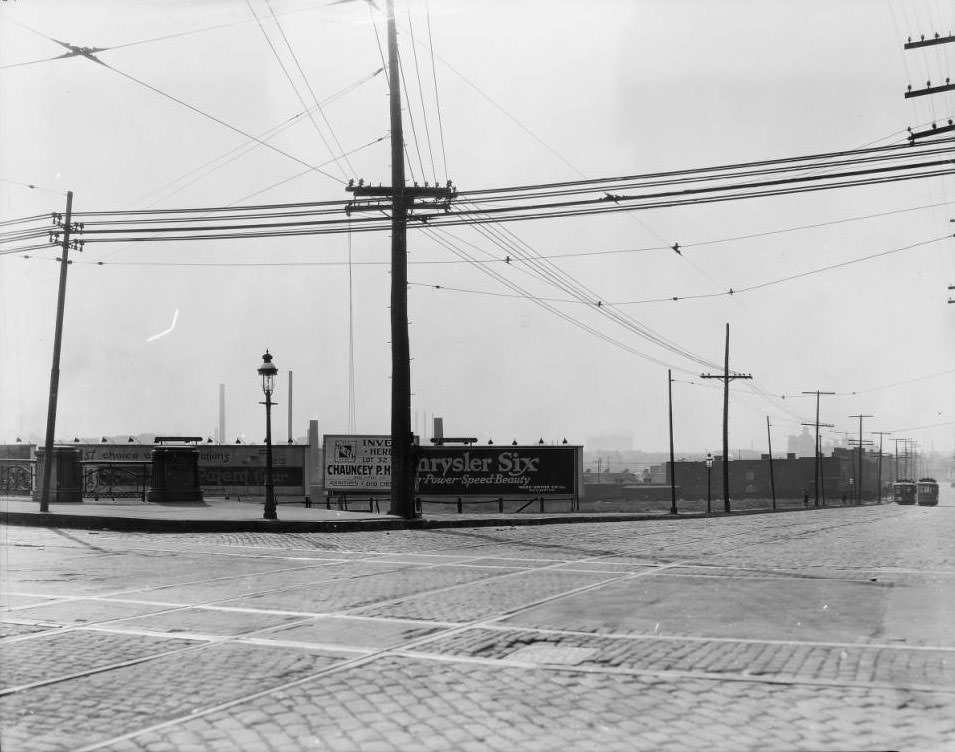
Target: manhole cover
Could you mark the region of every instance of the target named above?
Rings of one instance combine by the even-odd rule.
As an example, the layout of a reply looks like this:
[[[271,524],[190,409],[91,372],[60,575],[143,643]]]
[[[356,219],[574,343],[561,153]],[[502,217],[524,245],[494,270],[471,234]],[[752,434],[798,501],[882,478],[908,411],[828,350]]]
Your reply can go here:
[[[547,664],[575,665],[592,658],[597,651],[591,648],[565,647],[550,645],[532,645],[521,649],[510,655],[509,659],[530,663]]]

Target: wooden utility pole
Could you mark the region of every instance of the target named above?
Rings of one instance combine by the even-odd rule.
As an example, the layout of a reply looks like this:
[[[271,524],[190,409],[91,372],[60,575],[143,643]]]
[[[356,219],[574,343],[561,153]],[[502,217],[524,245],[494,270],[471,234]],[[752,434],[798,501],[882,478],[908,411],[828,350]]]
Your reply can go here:
[[[346,208],[347,213],[358,210],[380,211],[383,207],[382,199],[390,199],[392,227],[391,258],[391,332],[392,354],[391,417],[391,505],[388,513],[406,518],[415,518],[414,491],[413,435],[411,426],[410,348],[408,326],[407,277],[407,234],[408,214],[418,198],[429,198],[435,201],[426,205],[430,208],[446,207],[456,193],[450,182],[444,187],[409,187],[405,186],[404,145],[401,113],[400,70],[393,0],[387,0],[387,24],[391,145],[391,186],[365,186],[363,181],[349,183],[346,189],[356,198],[378,199],[361,203],[351,202]]]
[[[858,502],[861,506],[863,499],[863,457],[864,447],[862,427],[863,418],[875,416],[859,414],[857,415],[849,415],[850,418],[859,418],[858,461],[857,487],[856,492]]]
[[[668,403],[669,425],[670,476],[671,496],[671,503],[670,514],[677,515],[675,475],[675,460],[674,449],[673,426],[672,391],[672,370],[668,368]]]
[[[736,379],[752,379],[751,374],[729,374],[729,324],[727,323],[725,329],[724,375],[701,374],[701,378],[708,379],[721,379],[724,383],[723,428],[723,455],[722,459],[724,511],[729,514],[731,510],[729,488],[728,416],[729,394],[729,381]]]
[[[770,420],[768,415],[767,417],[767,431],[769,464],[771,485],[772,501],[772,507],[773,511],[776,511],[777,505],[775,487],[773,462],[770,425]]]
[[[877,431],[871,433],[874,435],[879,435],[879,441],[878,468],[877,472],[878,476],[878,501],[881,505],[883,496],[882,492],[883,486],[882,470],[883,448],[883,436],[892,434],[891,432]]]
[[[817,391],[803,391],[802,394],[812,394],[816,395],[816,416],[814,424],[802,424],[808,426],[815,425],[815,451],[814,474],[815,496],[814,505],[818,507],[820,503],[820,486],[821,464],[821,449],[819,429],[821,425],[832,428],[832,424],[820,424],[820,396],[825,395],[834,395],[834,392]],[[823,489],[823,500],[824,498],[824,487]]]
[[[56,225],[62,228],[62,256],[60,260],[60,270],[49,394],[48,411],[44,449],[44,464],[40,489],[40,512],[49,512],[51,475],[54,463],[53,450],[58,397],[59,373],[67,276],[69,262],[68,253],[71,248],[78,249],[82,246],[76,243],[71,244],[70,235],[75,228],[72,222],[72,208],[73,192],[69,191],[67,195],[65,215],[54,214],[53,220]],[[51,233],[51,239],[55,239],[56,233]]]
[[[902,479],[899,470],[899,443],[908,441],[908,439],[902,438],[894,438],[893,441],[895,443],[894,460],[894,480],[898,481]]]

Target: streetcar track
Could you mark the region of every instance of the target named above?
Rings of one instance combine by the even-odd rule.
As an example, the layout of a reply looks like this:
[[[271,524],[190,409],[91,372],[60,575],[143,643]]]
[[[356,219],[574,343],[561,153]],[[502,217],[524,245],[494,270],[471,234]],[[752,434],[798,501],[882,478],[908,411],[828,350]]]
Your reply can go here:
[[[496,568],[512,570],[484,578],[357,605],[335,611],[321,612],[301,612],[301,620],[227,636],[208,635],[208,641],[182,649],[145,657],[0,691],[1,697],[61,682],[141,664],[149,661],[229,643],[283,646],[282,641],[263,640],[263,635],[307,624],[320,617],[359,618],[375,621],[393,621],[395,617],[366,617],[349,613],[371,607],[383,607],[410,599],[426,597],[477,584],[488,584],[537,572],[579,573],[602,576],[600,580],[539,599],[535,599],[491,616],[460,623],[404,619],[399,621],[429,627],[439,626],[437,631],[379,650],[357,648],[353,646],[320,646],[310,643],[300,643],[301,647],[313,650],[353,652],[372,651],[326,667],[307,676],[202,709],[198,712],[164,721],[158,724],[83,747],[79,752],[95,750],[145,733],[181,723],[186,720],[215,713],[266,696],[317,680],[330,674],[346,671],[386,657],[393,657],[456,662],[477,662],[554,671],[583,671],[608,673],[608,667],[556,666],[552,665],[417,652],[416,648],[474,629],[505,630],[517,629],[532,634],[547,634],[582,637],[637,640],[675,640],[748,644],[777,644],[859,648],[871,650],[912,650],[953,652],[955,648],[936,648],[922,646],[762,640],[664,635],[639,635],[514,627],[499,622],[539,606],[619,583],[649,576],[714,576],[670,571],[675,569],[696,567],[719,572],[751,572],[802,578],[806,576],[783,569],[754,568],[729,565],[715,565],[699,560],[711,557],[728,556],[746,549],[778,541],[794,540],[810,535],[879,520],[855,520],[836,524],[803,521],[785,525],[783,529],[768,526],[758,530],[744,530],[723,535],[719,542],[725,543],[728,538],[752,537],[756,540],[737,541],[738,545],[715,552],[695,553],[686,558],[661,557],[663,551],[712,540],[712,535],[666,542],[647,553],[542,543],[534,545],[526,539],[481,535],[486,541],[466,547],[471,549],[488,548],[492,546],[542,549],[573,553],[584,558],[561,559],[529,559],[513,556],[456,556],[432,552],[414,554],[442,559],[429,564],[417,562],[389,562],[384,557],[400,558],[400,553],[375,551],[336,551],[341,555],[357,554],[359,558],[323,560],[308,566],[287,568],[279,571],[304,571],[323,568],[331,564],[363,563],[394,564],[394,568],[348,577],[266,590],[180,606],[151,613],[122,617],[30,635],[16,636],[3,641],[4,645],[39,637],[62,634],[69,631],[99,631],[138,634],[121,629],[122,622],[146,616],[150,617],[193,609],[234,610],[246,613],[268,613],[264,610],[227,606],[228,602],[256,596],[287,592],[323,584],[417,569],[424,570],[447,566],[482,567],[481,558],[531,562],[537,566]],[[792,684],[900,689],[898,684],[821,680],[808,680],[770,675],[745,675],[729,672],[673,671],[637,669],[613,670],[611,673],[646,674],[669,678],[687,678]],[[60,597],[39,595],[30,597],[53,598],[54,602],[67,603],[71,601],[94,600],[105,602],[126,602],[115,596],[193,585],[202,585],[257,576],[272,576],[275,572],[256,573],[121,590],[97,596]],[[611,558],[628,558],[631,566],[640,567],[639,571],[574,570],[575,565],[600,562]],[[903,688],[913,691],[948,691],[936,686],[926,687],[914,684]],[[630,537],[648,538],[669,532],[657,529]],[[166,635],[170,639],[184,639],[184,634],[149,633],[150,637]],[[254,558],[286,559],[284,555],[268,553]],[[446,531],[428,531],[459,537],[467,535]],[[170,547],[154,550],[178,553],[181,549]],[[13,609],[21,610],[43,604],[27,604]],[[203,633],[194,633],[192,639],[203,639]],[[257,546],[270,551],[289,550]],[[637,555],[648,561],[633,561]],[[238,546],[217,542],[216,546]],[[809,577],[808,579],[843,579]],[[245,556],[249,554],[223,554]],[[461,545],[451,550],[461,550]]]
[[[667,563],[633,572],[624,573],[599,582],[572,589],[507,610],[487,618],[479,619],[410,640],[401,645],[390,647],[327,667],[306,677],[209,707],[190,715],[166,721],[84,747],[77,752],[89,752],[143,734],[176,725],[186,720],[219,712],[280,692],[315,681],[325,676],[350,670],[386,657],[399,657],[415,648],[473,629],[492,626],[498,622],[539,606],[627,580],[650,576],[695,562],[692,558]],[[799,678],[769,681],[775,677],[751,676],[743,678],[733,675],[734,680],[769,683],[804,684]],[[723,553],[729,553],[766,543],[766,538],[741,544]],[[538,567],[531,571],[546,571],[562,566],[561,562],[545,567]],[[729,674],[718,674],[705,677],[719,681],[731,678]],[[656,674],[663,677],[679,676],[678,672],[661,671]],[[619,551],[592,557],[598,559],[619,555]],[[776,540],[794,536],[776,535],[767,540]],[[576,667],[561,667],[565,671],[580,670]],[[832,529],[843,526],[831,525],[819,529]],[[501,577],[516,576],[521,573],[510,573]],[[535,669],[543,668],[536,664],[528,664]],[[830,686],[848,686],[838,682]],[[885,685],[897,690],[898,685]],[[433,657],[426,653],[421,658]],[[427,596],[431,590],[418,596]],[[703,678],[699,673],[694,673],[698,678]],[[939,691],[935,686],[930,691]],[[865,686],[857,683],[851,686]]]

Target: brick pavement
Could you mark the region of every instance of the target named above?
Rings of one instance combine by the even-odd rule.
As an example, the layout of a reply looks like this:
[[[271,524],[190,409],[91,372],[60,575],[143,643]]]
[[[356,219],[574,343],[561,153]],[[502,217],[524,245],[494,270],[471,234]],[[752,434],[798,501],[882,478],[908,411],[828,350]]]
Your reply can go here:
[[[0,737],[4,750],[593,750],[740,750],[955,749],[955,568],[950,541],[955,537],[955,508],[862,507],[791,515],[516,528],[511,527],[379,533],[152,535],[2,528],[5,564],[0,630]]]

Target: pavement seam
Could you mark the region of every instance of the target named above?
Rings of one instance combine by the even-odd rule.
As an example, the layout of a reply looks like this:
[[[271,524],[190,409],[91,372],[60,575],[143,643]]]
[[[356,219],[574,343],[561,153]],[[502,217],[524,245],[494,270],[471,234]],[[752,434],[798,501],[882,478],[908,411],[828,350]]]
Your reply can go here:
[[[855,643],[795,640],[754,639],[727,637],[718,637],[660,634],[641,634],[590,632],[579,630],[566,630],[516,625],[503,625],[489,624],[484,628],[496,631],[520,631],[578,637],[604,638],[614,640],[628,640],[639,641],[668,640],[688,642],[713,642],[770,645],[808,646],[883,650],[908,650],[932,652],[955,652],[955,646],[933,646],[903,645],[883,643]]]
[[[190,646],[163,654],[135,659],[129,661],[97,667],[92,669],[4,690],[0,688],[0,697],[22,691],[143,663],[173,654],[195,651],[228,642],[237,642],[252,635],[287,629],[306,624],[323,615],[337,615],[333,612],[319,615],[309,613],[297,622],[275,625],[239,635],[216,636],[201,644]],[[244,609],[240,607],[218,606],[218,604],[249,597],[249,593],[234,598],[189,605],[102,621],[80,626],[68,627],[15,637],[10,642],[24,642],[31,638],[43,638],[78,631],[97,631],[95,627],[146,617],[150,617],[197,609],[232,611],[247,613],[268,613],[261,609]],[[424,565],[414,565],[379,572],[358,575],[359,578],[409,569],[425,570],[439,568],[442,564]],[[269,590],[261,593],[285,592],[312,586],[312,584]],[[481,582],[513,576],[522,572],[509,572],[505,574],[479,580]],[[429,593],[439,592],[471,583],[461,583],[454,586],[427,591]],[[371,605],[387,605],[390,601],[378,601]],[[370,605],[366,604],[346,611],[352,611]],[[395,599],[399,601],[411,596]],[[124,630],[111,630],[118,633]],[[178,634],[169,637],[173,640]],[[522,571],[541,571],[535,569]]]
[[[103,594],[70,596],[51,596],[40,594],[25,593],[18,591],[10,594],[22,596],[52,599],[64,602],[83,600],[118,600],[117,596],[139,593],[154,592],[159,590],[196,585],[204,585],[253,578],[257,576],[279,574],[287,572],[304,571],[311,569],[320,569],[327,565],[345,562],[341,561],[324,562],[320,565],[297,567],[291,567],[264,572],[241,575],[236,575],[188,581],[170,584],[137,588],[126,588],[121,590],[109,591]],[[6,611],[15,611],[27,609],[46,604],[26,604],[6,609]]]
[[[561,593],[542,600],[521,606],[489,619],[475,621],[471,623],[452,627],[437,635],[427,636],[418,640],[411,640],[404,646],[393,647],[347,663],[329,667],[308,677],[303,678],[294,682],[257,693],[255,696],[263,696],[293,686],[312,681],[331,672],[343,671],[352,666],[363,665],[368,662],[391,655],[405,658],[407,648],[428,642],[429,640],[454,634],[469,629],[477,628],[498,629],[503,628],[493,623],[501,619],[508,618],[523,610],[533,608],[543,603],[573,595],[581,591],[600,587],[629,578],[662,572],[664,577],[670,573],[662,571],[686,564],[678,560],[660,567],[652,567],[648,570],[643,570],[639,572],[627,572],[598,583],[594,583],[565,593]],[[225,707],[231,706],[248,701],[251,697],[247,697],[232,701],[226,704],[203,710],[201,714],[195,714],[170,721],[148,729],[142,729],[115,739],[93,745],[83,749],[96,749],[121,739],[131,738],[155,728],[176,724],[188,719],[214,712]],[[704,675],[707,679],[724,680],[732,678],[737,681],[760,682],[765,683],[763,678],[745,677],[734,678],[723,674],[714,674],[710,672],[684,672],[691,676],[699,676]],[[562,566],[563,562],[559,562],[547,567],[540,567],[526,570],[527,572],[552,570],[563,572],[567,570],[555,570],[556,567]],[[545,665],[530,663],[517,662],[514,664],[524,667],[531,667],[536,669],[547,668]],[[415,597],[422,597],[434,592],[440,592],[442,589],[394,599],[399,601]],[[752,545],[758,545],[774,538],[767,538],[739,546],[734,551]],[[293,625],[286,624],[273,627],[263,631],[270,631],[287,628]],[[570,668],[566,667],[559,667],[552,670],[573,671],[581,671],[579,667]],[[231,636],[219,642],[232,640],[243,641],[244,636]],[[646,636],[626,636],[636,639],[662,639],[662,637],[647,638]],[[773,683],[796,684],[807,683],[802,681],[771,682]],[[462,583],[445,589],[463,587],[472,583]],[[435,656],[430,654],[422,654],[430,660],[436,660]],[[522,572],[509,572],[502,577],[520,574]],[[672,675],[677,672],[657,672],[661,675]],[[593,558],[597,559],[618,554],[606,554]],[[838,682],[832,686],[846,686],[846,683]],[[860,686],[873,687],[878,686],[873,684],[865,684]],[[932,687],[929,691],[935,692],[939,691],[937,687]],[[864,645],[850,645],[854,647],[872,647]],[[888,685],[887,688],[896,689],[897,685]],[[445,660],[452,661],[457,659],[441,657]],[[136,617],[125,617],[115,621],[121,621],[127,618],[138,618]],[[413,651],[409,651],[406,655],[416,655]],[[788,538],[800,537],[797,535],[792,535]],[[311,619],[306,619],[301,623],[306,623]],[[831,526],[827,529],[842,526]],[[719,555],[724,552],[720,552],[712,555]],[[191,609],[195,604],[186,607]],[[223,611],[229,607],[222,607]],[[641,672],[637,673],[654,673],[652,672]],[[498,665],[500,660],[493,664]],[[859,686],[857,683],[850,686]],[[778,536],[777,539],[786,536]],[[528,631],[540,631],[531,629]],[[688,562],[696,559],[689,559]],[[907,646],[899,646],[903,647],[912,648]],[[588,635],[592,633],[582,633]]]
[[[146,733],[150,733],[192,719],[205,716],[238,705],[310,682],[317,680],[329,674],[336,673],[358,667],[382,658],[399,655],[401,650],[429,642],[432,638],[448,636],[490,620],[483,620],[451,628],[437,634],[425,636],[411,640],[404,646],[397,646],[385,649],[328,667],[313,674],[288,683],[210,707],[183,717],[173,719],[76,750],[76,752],[89,752]],[[552,597],[520,607],[495,618],[504,618],[518,612],[557,599]],[[596,587],[603,583],[597,583],[573,590],[574,594],[581,590]],[[618,580],[632,575],[629,573]]]
[[[403,646],[395,646],[328,667],[309,676],[294,681],[221,704],[207,708],[184,717],[174,719],[115,738],[84,747],[76,752],[85,752],[124,740],[143,733],[147,733],[179,723],[185,720],[200,717],[320,678],[328,674],[350,669],[381,658],[397,654],[399,650],[427,643],[438,637],[445,637],[488,622],[508,617],[520,612],[557,599],[598,587],[604,584],[647,574],[647,570],[637,573],[626,573],[622,576],[591,584],[560,594],[536,601],[506,612],[491,619],[479,620],[447,629],[435,635],[428,635],[413,639]],[[311,621],[311,617],[299,623],[282,625],[249,633],[244,636],[284,629]],[[198,649],[236,640],[235,635],[224,639],[189,648],[189,650]],[[513,576],[517,573],[509,573],[490,579],[501,579]],[[682,561],[663,566],[665,567],[678,566]],[[110,668],[103,668],[89,673],[99,673]],[[142,663],[146,660],[140,660],[133,663]],[[530,570],[536,572],[542,570],[538,569]]]
[[[698,671],[674,669],[649,669],[553,664],[517,660],[506,658],[491,658],[442,654],[421,653],[411,650],[396,650],[395,654],[400,657],[445,663],[462,663],[554,671],[559,672],[640,676],[653,676],[668,680],[675,678],[741,682],[763,684],[802,685],[912,691],[948,694],[955,694],[955,688],[938,685],[906,684],[887,682],[865,682],[846,680],[831,680],[815,678],[784,677],[728,671],[724,672]]]
[[[280,592],[288,592],[298,589],[308,588],[321,583],[308,583],[303,585],[296,585],[253,592],[229,598],[190,604],[176,604],[171,607],[144,614],[138,614],[88,623],[78,626],[60,626],[51,632],[64,633],[84,628],[136,619],[146,616],[155,616],[193,609],[223,610],[232,609],[239,611],[247,611],[239,607],[219,606],[234,600]],[[339,582],[401,571],[405,569],[416,569],[425,570],[439,568],[439,564],[427,565],[412,564],[401,567],[330,580],[324,582]],[[126,602],[118,599],[112,601],[106,596],[71,596],[62,599],[58,602],[74,602],[88,600],[107,602]],[[118,591],[119,594],[130,592],[149,592],[182,585],[174,585]],[[207,584],[228,580],[242,579],[248,575],[191,582],[186,584]],[[10,642],[19,641],[32,637],[48,636],[50,632],[42,632],[10,638]],[[32,608],[50,604],[31,604],[17,609]],[[248,609],[249,612],[269,612],[264,609]],[[146,606],[164,602],[153,602],[145,601]],[[275,612],[297,614],[302,612],[280,612]],[[324,612],[316,615],[327,615]],[[308,569],[309,567],[295,569]]]

